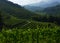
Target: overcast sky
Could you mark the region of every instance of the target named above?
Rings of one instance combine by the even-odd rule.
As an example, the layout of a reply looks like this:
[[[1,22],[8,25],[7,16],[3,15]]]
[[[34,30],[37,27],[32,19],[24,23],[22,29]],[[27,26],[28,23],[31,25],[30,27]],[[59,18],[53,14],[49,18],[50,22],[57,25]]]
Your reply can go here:
[[[60,1],[58,0],[8,0],[18,4],[24,6],[22,5],[26,5],[39,2],[45,1],[43,2],[55,1]]]

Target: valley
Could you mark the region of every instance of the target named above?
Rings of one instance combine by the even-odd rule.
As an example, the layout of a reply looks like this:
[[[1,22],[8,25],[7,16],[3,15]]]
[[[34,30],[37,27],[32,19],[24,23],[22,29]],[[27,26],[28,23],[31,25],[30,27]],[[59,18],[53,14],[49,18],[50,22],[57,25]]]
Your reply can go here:
[[[17,4],[11,2],[7,0],[0,0],[0,43],[60,43],[60,4],[54,4],[50,7],[43,8],[34,6],[21,6]]]

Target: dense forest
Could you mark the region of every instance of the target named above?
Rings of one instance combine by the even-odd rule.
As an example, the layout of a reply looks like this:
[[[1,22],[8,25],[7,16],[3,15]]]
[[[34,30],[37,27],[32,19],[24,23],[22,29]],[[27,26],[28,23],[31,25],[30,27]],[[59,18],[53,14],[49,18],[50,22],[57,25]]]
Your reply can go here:
[[[0,43],[60,43],[60,9],[59,11],[60,7],[59,5],[54,7],[47,8],[43,11],[42,12],[44,13],[40,13],[38,14],[34,12],[28,10],[23,7],[19,6],[21,5],[15,4],[7,0],[0,0]],[[43,14],[45,13],[43,12],[49,12],[47,13]],[[53,12],[54,9],[55,12]]]

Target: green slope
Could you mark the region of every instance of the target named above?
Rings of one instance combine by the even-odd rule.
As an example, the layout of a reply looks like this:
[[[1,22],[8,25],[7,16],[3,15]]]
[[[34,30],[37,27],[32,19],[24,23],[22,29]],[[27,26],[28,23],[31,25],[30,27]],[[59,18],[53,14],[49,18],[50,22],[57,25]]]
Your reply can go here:
[[[29,23],[26,21],[29,21],[24,19],[29,19],[29,20],[33,17],[31,16],[36,16],[38,15],[34,13],[29,11],[18,5],[6,0],[0,0],[0,9],[1,13],[0,14],[2,14],[3,22],[4,22],[4,26],[9,27],[17,27],[19,24],[20,27],[26,23]]]
[[[11,28],[14,28],[15,27],[15,28],[18,27],[19,28],[21,27],[21,28],[23,27],[24,28],[26,27],[27,28],[27,27],[32,27],[33,28],[36,27],[37,25],[40,25],[41,23],[38,23],[36,24],[36,22],[31,22],[30,19],[34,20],[33,19],[36,19],[37,22],[37,19],[42,22],[44,24],[43,22],[46,22],[46,21],[48,22],[47,20],[45,20],[48,17],[44,18],[42,15],[40,19],[40,15],[36,14],[35,13],[31,12],[16,4],[15,4],[6,0],[0,0],[0,10],[2,12],[2,16],[3,16],[4,22],[5,25],[8,25],[6,27],[11,27]],[[50,20],[48,19],[49,21],[51,21],[51,19]],[[37,18],[35,18],[36,16]],[[28,21],[27,19],[29,19]],[[32,27],[33,25],[34,27]],[[34,18],[32,19],[32,18]],[[42,22],[43,21],[43,22]],[[46,23],[47,24],[47,23]]]
[[[18,5],[13,3],[6,0],[0,0],[0,10],[1,10],[9,14],[22,19],[29,19],[33,16],[37,14],[34,13],[29,11]]]
[[[27,20],[24,19],[18,19],[17,17],[14,17],[15,16],[9,15],[8,13],[5,13],[5,12],[0,12],[0,14],[2,14],[2,21],[4,25],[4,27],[8,27],[8,28],[14,28],[16,24],[17,25],[17,24],[21,26],[24,25],[25,23],[27,23]],[[16,27],[17,27],[17,26]]]
[[[56,15],[60,16],[60,4],[58,5],[46,8],[42,11],[46,12],[48,14],[58,16]]]
[[[5,27],[0,33],[0,43],[60,43],[60,27],[55,25],[56,26],[48,27],[49,26],[45,27],[47,25],[45,24],[44,23],[45,26],[41,27],[43,28],[36,26],[38,28],[27,28],[29,29],[25,28],[27,29],[23,28],[25,29],[18,28],[20,29],[16,28],[5,30]]]

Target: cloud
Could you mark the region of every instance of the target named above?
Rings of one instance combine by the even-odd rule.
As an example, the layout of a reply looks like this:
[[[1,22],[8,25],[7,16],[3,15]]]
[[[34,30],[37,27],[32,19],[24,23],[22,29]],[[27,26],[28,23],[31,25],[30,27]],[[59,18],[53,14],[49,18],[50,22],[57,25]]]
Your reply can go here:
[[[42,1],[47,2],[51,2],[56,1],[60,2],[59,0],[8,0],[18,4],[23,6],[24,5],[32,4],[33,3],[37,3]]]

